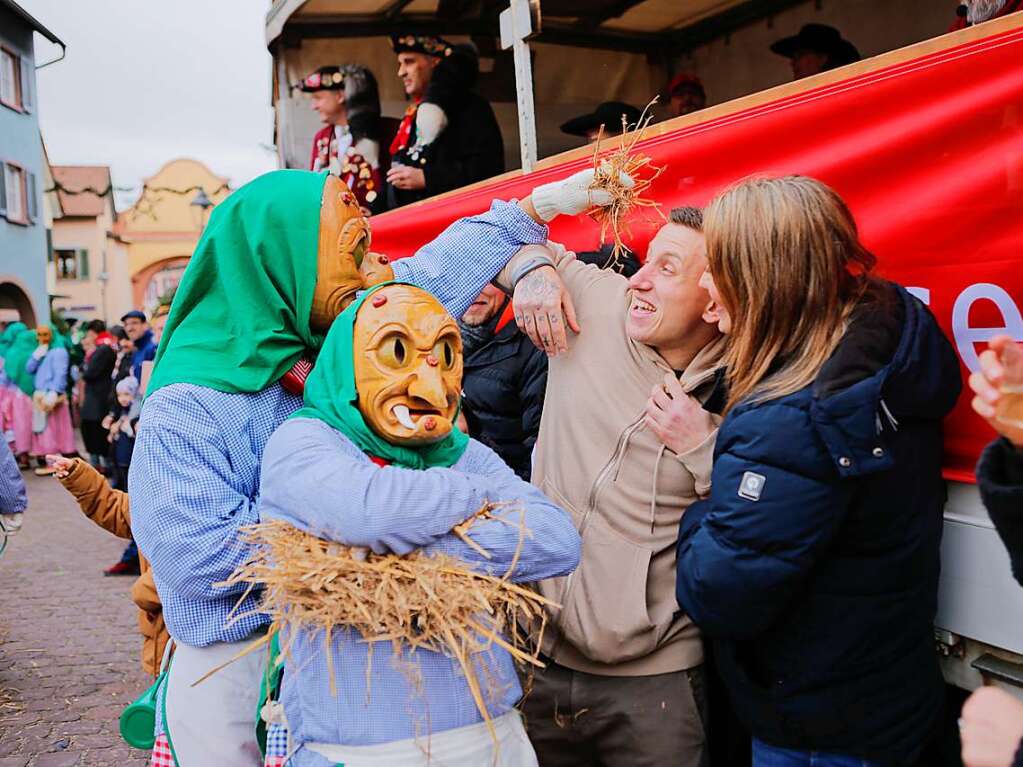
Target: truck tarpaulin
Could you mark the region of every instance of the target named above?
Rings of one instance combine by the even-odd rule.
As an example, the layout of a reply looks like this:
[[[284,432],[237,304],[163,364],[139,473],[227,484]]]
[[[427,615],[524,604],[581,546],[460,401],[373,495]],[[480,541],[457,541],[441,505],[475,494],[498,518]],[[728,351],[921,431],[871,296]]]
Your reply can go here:
[[[637,148],[667,168],[649,192],[666,210],[676,205],[702,205],[725,186],[750,175],[807,174],[834,187],[850,203],[865,243],[879,258],[879,273],[908,287],[931,307],[960,355],[964,377],[977,367],[977,356],[992,335],[1003,332],[1023,341],[1023,59],[1023,29],[1016,28],[903,60],[858,74],[818,87],[766,101],[644,139]],[[457,218],[487,209],[491,200],[525,196],[533,186],[560,178],[593,162],[579,153],[529,175],[507,177],[373,219],[374,249],[398,257],[410,254]],[[971,410],[966,392],[946,423],[946,477],[971,481],[976,458],[993,433]],[[577,250],[596,249],[600,227],[584,216],[554,221],[550,238]],[[641,257],[657,224],[634,224],[629,243]]]

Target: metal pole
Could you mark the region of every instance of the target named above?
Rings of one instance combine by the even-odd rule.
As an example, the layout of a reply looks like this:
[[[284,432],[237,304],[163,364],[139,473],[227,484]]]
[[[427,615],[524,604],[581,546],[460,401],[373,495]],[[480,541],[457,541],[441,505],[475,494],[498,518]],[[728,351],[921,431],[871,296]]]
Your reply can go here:
[[[500,14],[501,45],[504,50],[511,48],[513,52],[516,83],[521,162],[523,173],[530,173],[534,167],[537,159],[537,147],[532,70],[530,50],[527,39],[540,31],[534,28],[533,21],[534,12],[539,19],[539,3],[534,0],[510,0],[510,7]]]

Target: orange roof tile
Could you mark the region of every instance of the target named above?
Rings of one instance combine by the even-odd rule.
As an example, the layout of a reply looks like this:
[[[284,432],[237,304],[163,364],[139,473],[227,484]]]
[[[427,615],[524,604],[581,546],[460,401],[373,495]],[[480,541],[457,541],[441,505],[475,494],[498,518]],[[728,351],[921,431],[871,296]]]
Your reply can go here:
[[[102,214],[106,203],[102,197],[92,192],[84,192],[85,188],[102,192],[106,190],[113,203],[110,170],[108,166],[67,166],[53,165],[51,168],[54,179],[58,186],[58,195],[65,216],[76,217],[95,217]]]

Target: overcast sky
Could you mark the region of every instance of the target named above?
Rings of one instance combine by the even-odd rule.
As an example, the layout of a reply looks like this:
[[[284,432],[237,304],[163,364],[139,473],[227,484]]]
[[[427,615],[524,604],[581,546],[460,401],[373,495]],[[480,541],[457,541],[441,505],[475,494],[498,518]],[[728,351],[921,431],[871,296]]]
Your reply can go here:
[[[276,165],[270,103],[270,58],[263,39],[264,16],[270,4],[265,0],[175,0],[168,2],[129,0],[17,0],[21,5],[68,46],[66,58],[37,72],[42,133],[52,164],[99,164],[111,166],[115,186],[134,187],[134,192],[116,194],[119,210],[133,203],[143,178],[154,174],[166,161],[184,156],[205,162],[216,174],[228,177],[234,188]],[[36,34],[37,64],[59,55],[59,48]]]

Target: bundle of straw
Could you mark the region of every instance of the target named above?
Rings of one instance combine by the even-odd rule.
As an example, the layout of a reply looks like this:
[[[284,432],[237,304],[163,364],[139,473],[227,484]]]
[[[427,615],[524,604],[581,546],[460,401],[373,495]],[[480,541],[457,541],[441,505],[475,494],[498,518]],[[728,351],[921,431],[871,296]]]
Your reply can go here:
[[[635,208],[651,208],[659,214],[662,220],[667,221],[657,202],[643,195],[665,168],[653,166],[651,157],[634,152],[653,116],[650,111],[657,98],[648,104],[637,123],[631,127],[632,135],[626,140],[630,128],[623,114],[622,121],[623,138],[617,149],[601,156],[602,125],[595,144],[593,157],[594,177],[589,189],[606,191],[611,197],[611,204],[607,206],[595,206],[586,213],[601,224],[601,241],[606,242],[609,229],[613,237],[614,243],[612,263],[618,263],[627,250],[623,238],[623,232],[629,234],[628,218]],[[633,180],[631,185],[624,182],[624,175]]]
[[[272,617],[271,634],[246,650],[250,652],[286,625],[293,639],[296,628],[323,632],[332,693],[336,694],[331,649],[331,634],[339,629],[355,629],[366,642],[391,641],[396,655],[419,648],[443,653],[458,661],[482,717],[492,727],[472,655],[499,646],[521,664],[542,667],[536,651],[526,651],[515,629],[518,619],[539,622],[541,635],[545,619],[544,607],[553,604],[531,590],[509,582],[524,539],[529,533],[519,517],[520,542],[511,566],[501,578],[475,571],[463,562],[445,555],[428,556],[418,551],[404,556],[382,555],[320,539],[275,519],[244,528],[241,537],[256,553],[223,585],[246,584],[265,587],[260,610]],[[505,514],[497,514],[498,505],[488,504],[452,531],[489,559],[487,552],[468,536],[470,527],[484,518],[515,525]],[[289,652],[286,643],[282,643],[282,659]]]

